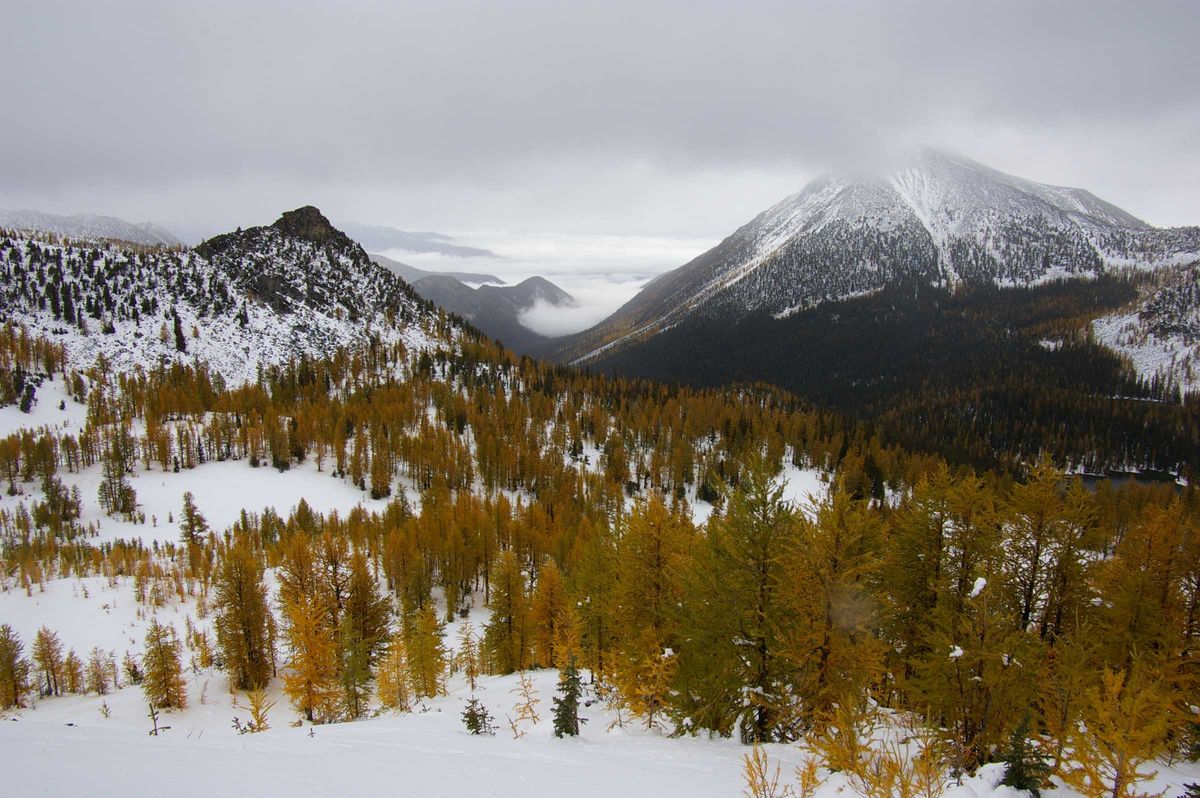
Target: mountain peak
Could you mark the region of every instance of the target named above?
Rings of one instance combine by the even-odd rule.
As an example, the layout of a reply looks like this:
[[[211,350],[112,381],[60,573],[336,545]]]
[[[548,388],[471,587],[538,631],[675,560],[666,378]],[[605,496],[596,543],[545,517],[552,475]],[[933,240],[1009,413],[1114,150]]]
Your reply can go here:
[[[1083,189],[1046,184],[1008,174],[959,155],[925,147],[881,174],[827,173],[755,217],[709,251],[653,281],[609,319],[564,346],[561,351],[570,358],[594,356],[645,340],[690,318],[729,321],[760,313],[782,319],[820,304],[872,293],[897,285],[1034,285],[1054,280],[1094,276],[1119,267],[1150,268],[1193,260],[1200,254],[1200,230],[1159,230]]]
[[[310,241],[318,244],[335,243],[347,245],[351,243],[348,237],[332,225],[326,217],[314,206],[308,205],[284,213],[272,226],[285,235]]]

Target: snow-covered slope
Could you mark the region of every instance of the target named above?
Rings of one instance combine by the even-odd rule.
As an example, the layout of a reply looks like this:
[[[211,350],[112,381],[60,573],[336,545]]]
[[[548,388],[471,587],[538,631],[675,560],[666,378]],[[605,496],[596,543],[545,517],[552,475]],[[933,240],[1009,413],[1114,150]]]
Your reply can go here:
[[[0,210],[0,229],[37,231],[77,239],[112,239],[150,246],[179,246],[183,243],[172,233],[159,225],[150,222],[132,223],[115,217],[92,214],[78,214],[66,216],[27,210]]]
[[[1117,267],[1150,268],[1185,262],[1200,256],[1200,228],[1157,229],[1084,190],[1046,185],[1005,174],[967,159],[926,149],[904,168],[884,177],[861,180],[826,175],[759,215],[707,253],[654,281],[609,319],[568,343],[563,353],[574,360],[596,355],[610,347],[634,343],[692,317],[733,321],[749,313],[762,312],[784,316],[821,303],[851,297],[907,282],[935,285],[961,282],[1028,285],[1064,277],[1093,275]]]
[[[362,248],[334,229],[314,207],[287,212],[275,224],[218,236],[191,250],[136,251],[107,242],[50,241],[0,234],[0,316],[65,344],[71,365],[88,368],[101,355],[119,372],[166,362],[203,360],[230,381],[254,380],[260,366],[302,354],[321,355],[364,342],[371,335],[420,347],[430,342],[435,316],[401,279],[371,262]]]
[[[1127,312],[1101,318],[1092,323],[1094,334],[1101,343],[1128,357],[1140,375],[1148,378],[1171,379],[1184,391],[1200,390],[1200,260],[1185,266],[1166,270],[1146,292],[1136,307]]]

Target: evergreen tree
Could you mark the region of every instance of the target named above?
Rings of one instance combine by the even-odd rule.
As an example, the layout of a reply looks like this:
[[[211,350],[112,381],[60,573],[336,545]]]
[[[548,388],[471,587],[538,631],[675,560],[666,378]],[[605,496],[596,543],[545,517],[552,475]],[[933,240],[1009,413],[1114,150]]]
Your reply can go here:
[[[134,444],[125,423],[117,423],[111,431],[102,453],[102,477],[98,492],[98,501],[102,509],[109,515],[119,515],[128,520],[133,520],[137,507],[136,493],[128,481],[127,476],[128,465],[134,458]]]
[[[248,543],[238,542],[224,550],[215,578],[213,605],[218,647],[233,688],[237,690],[249,690],[266,685],[271,676],[274,662],[273,639],[273,618],[269,609],[266,586],[263,581],[263,570]]]
[[[1030,717],[1027,713],[1011,734],[1008,747],[1002,759],[1006,764],[1005,776],[1001,783],[1019,790],[1027,791],[1035,798],[1040,798],[1040,789],[1044,786],[1052,771],[1050,766],[1031,740],[1030,727]]]
[[[142,688],[148,702],[154,709],[182,709],[188,704],[181,663],[181,645],[172,625],[161,625],[153,618],[147,630],[142,660],[144,672]]]
[[[61,694],[60,680],[62,679],[64,666],[62,650],[62,646],[57,635],[43,625],[38,631],[35,637],[32,653],[33,659],[41,675],[42,682],[41,693],[48,696]]]
[[[181,543],[188,555],[189,565],[194,572],[199,564],[199,558],[204,539],[209,530],[207,521],[196,506],[193,494],[189,491],[183,494],[183,504],[179,519]]]
[[[579,704],[582,692],[582,684],[578,671],[573,662],[560,672],[558,690],[559,694],[552,699],[554,736],[558,737],[569,736],[577,736],[580,732]]]
[[[795,616],[785,615],[781,593],[784,586],[785,555],[798,538],[799,526],[792,508],[783,501],[782,486],[772,485],[772,470],[761,460],[744,470],[740,483],[728,498],[727,513],[712,519],[688,570],[681,637],[688,641],[679,656],[680,711],[692,718],[694,725],[728,734],[735,729],[744,744],[788,739],[793,725],[787,695],[793,666],[781,656],[785,635]]]
[[[473,696],[467,700],[462,717],[465,726],[472,735],[495,735],[495,730],[493,718],[480,700]]]
[[[0,709],[19,708],[24,706],[24,699],[30,688],[28,679],[30,670],[29,662],[23,657],[23,643],[9,624],[0,625]]]
[[[185,339],[181,318],[176,310],[172,309],[174,341],[175,348],[178,352],[187,353],[186,337]]]

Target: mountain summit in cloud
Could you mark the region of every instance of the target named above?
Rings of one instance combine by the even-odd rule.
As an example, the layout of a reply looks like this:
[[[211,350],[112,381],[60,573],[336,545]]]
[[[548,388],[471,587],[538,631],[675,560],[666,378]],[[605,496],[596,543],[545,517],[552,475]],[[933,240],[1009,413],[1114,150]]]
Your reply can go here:
[[[1200,230],[1193,228],[1158,229],[1083,189],[1053,186],[1009,175],[965,158],[925,148],[900,169],[880,177],[823,176],[766,210],[698,258],[657,278],[611,317],[575,339],[566,352],[574,359],[594,357],[657,335],[690,318],[731,321],[759,312],[781,318],[820,304],[868,294],[903,283],[945,286],[960,284],[1033,285],[1064,277],[1097,275],[1118,267],[1151,267],[1184,261],[1200,254]]]

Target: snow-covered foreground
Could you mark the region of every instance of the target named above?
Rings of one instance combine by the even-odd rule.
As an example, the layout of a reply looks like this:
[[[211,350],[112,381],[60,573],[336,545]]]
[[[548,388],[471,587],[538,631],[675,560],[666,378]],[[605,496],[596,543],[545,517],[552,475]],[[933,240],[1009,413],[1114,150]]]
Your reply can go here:
[[[462,675],[449,679],[449,695],[418,703],[413,713],[383,713],[356,722],[318,726],[302,725],[275,680],[272,687],[271,729],[255,735],[238,735],[232,718],[248,719],[245,697],[231,696],[225,675],[216,669],[187,670],[189,705],[187,710],[161,713],[159,724],[171,727],[152,737],[141,688],[128,686],[108,694],[43,699],[0,722],[0,771],[15,796],[130,796],[160,790],[175,796],[253,795],[574,796],[736,796],[742,794],[742,758],[748,749],[729,739],[669,738],[634,721],[614,727],[615,714],[589,691],[581,715],[587,719],[579,739],[557,739],[552,736],[551,707],[558,677],[554,670],[530,673],[539,701],[540,722],[518,726],[525,734],[515,740],[507,716],[516,717],[518,675],[483,677],[475,691],[495,719],[496,736],[473,737],[464,730],[460,715],[470,691]],[[26,642],[43,623],[58,632],[65,645],[85,654],[94,645],[114,652],[119,661],[126,650],[138,653],[151,614],[182,632],[186,617],[202,629],[211,625],[211,616],[201,621],[190,598],[152,610],[134,601],[132,579],[56,579],[29,595],[15,585],[0,593],[0,623],[11,623]],[[947,798],[1013,798],[1020,793],[998,785],[1003,767],[993,765],[949,788]],[[1152,787],[1180,796],[1183,784],[1200,780],[1200,767],[1161,767]],[[770,745],[765,749],[785,780],[810,755],[798,746]],[[851,795],[840,775],[831,774],[816,795],[826,798]],[[475,610],[469,620],[478,628],[487,622],[487,611]],[[447,642],[457,640],[459,620],[447,628]],[[1074,795],[1061,789],[1047,795]]]
[[[45,699],[0,724],[0,772],[25,795],[72,796],[140,795],[152,783],[181,796],[221,795],[232,789],[253,795],[475,795],[508,796],[579,795],[732,796],[741,791],[741,758],[747,749],[730,740],[671,739],[633,723],[609,729],[616,716],[597,700],[582,711],[587,720],[580,739],[555,739],[551,732],[550,711],[557,678],[554,671],[533,672],[541,720],[515,740],[506,716],[515,716],[517,676],[484,677],[475,692],[496,719],[497,735],[474,738],[465,731],[460,716],[468,688],[461,676],[450,680],[450,695],[422,703],[412,714],[386,714],[352,723],[292,727],[299,720],[275,683],[271,730],[255,735],[237,735],[232,726],[233,717],[247,718],[245,700],[236,708],[222,673],[208,669],[188,673],[190,704],[185,711],[161,714],[160,724],[171,728],[152,738],[140,687],[126,687],[107,696],[75,696]],[[102,579],[57,580],[31,597],[16,589],[0,595],[0,619],[13,623],[26,641],[43,622],[58,631],[65,644],[84,651],[94,644],[117,652],[137,651],[148,620],[135,602],[128,582],[109,588]],[[788,772],[806,756],[797,747],[769,746],[770,756]],[[186,604],[158,609],[157,618],[180,627],[194,608]],[[961,795],[992,794],[974,789]],[[457,637],[453,624],[447,639]]]
[[[505,715],[515,715],[517,676],[483,677],[475,691],[497,721],[495,737],[473,737],[464,730],[460,715],[469,689],[461,676],[450,679],[450,695],[421,703],[412,714],[385,714],[352,723],[292,727],[299,719],[275,682],[270,730],[256,735],[237,735],[232,718],[248,719],[244,696],[236,708],[224,674],[211,669],[188,672],[189,708],[159,717],[170,729],[152,738],[141,689],[129,686],[108,694],[43,699],[0,724],[0,770],[22,795],[137,795],[156,784],[176,795],[222,795],[232,790],[253,795],[557,795],[606,796],[618,793],[693,796],[738,794],[743,747],[729,740],[673,740],[633,723],[608,730],[616,716],[597,701],[582,711],[588,721],[579,739],[554,739],[550,717],[557,676],[553,671],[533,672],[541,720],[515,740]],[[103,578],[54,580],[30,596],[16,587],[0,594],[0,622],[12,623],[23,640],[30,640],[43,623],[58,632],[64,644],[81,653],[96,645],[114,651],[119,661],[125,651],[140,652],[149,611],[135,602],[129,579],[110,586]],[[203,628],[190,601],[158,607],[155,617],[182,632],[185,616]],[[787,767],[802,760],[801,751],[781,746],[774,753]],[[470,620],[478,626],[486,622],[486,612],[476,611]],[[448,642],[457,638],[457,622],[447,630]]]

